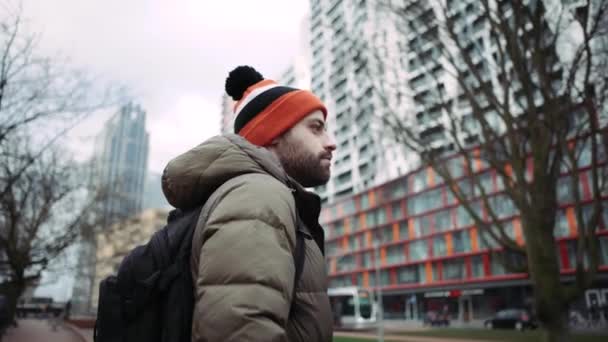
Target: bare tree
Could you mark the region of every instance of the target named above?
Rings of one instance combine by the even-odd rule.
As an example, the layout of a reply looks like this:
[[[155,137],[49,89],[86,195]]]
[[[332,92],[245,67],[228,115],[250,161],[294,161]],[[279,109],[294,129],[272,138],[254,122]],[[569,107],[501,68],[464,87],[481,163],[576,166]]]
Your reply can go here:
[[[0,4],[0,212],[0,291],[8,294],[13,312],[17,299],[25,288],[37,280],[50,262],[76,241],[82,232],[91,231],[100,219],[98,203],[109,196],[102,186],[91,187],[88,172],[67,158],[67,153],[59,147],[66,134],[80,122],[98,111],[123,103],[124,90],[111,86],[102,86],[100,81],[73,67],[66,58],[42,56],[39,47],[40,36],[27,31],[20,1],[2,0]]]
[[[0,19],[0,149],[2,149],[10,136],[24,130],[35,130],[39,140],[39,154],[44,153],[45,148],[52,146],[71,129],[85,118],[98,111],[125,102],[125,90],[112,86],[98,86],[102,82],[71,66],[67,58],[41,56],[39,49],[40,35],[28,32],[25,24],[20,1],[2,0],[0,4],[4,14]],[[13,178],[0,185],[0,195],[4,195],[22,173],[16,172]],[[39,155],[35,153],[30,156],[30,163]],[[25,163],[22,167],[24,173],[29,164]]]
[[[0,180],[4,181],[18,172],[24,172],[4,196],[0,197],[0,267],[3,271],[0,277],[0,287],[9,294],[13,310],[17,299],[27,286],[38,280],[50,262],[58,256],[78,238],[83,230],[91,229],[97,225],[100,219],[96,209],[102,197],[102,193],[90,188],[83,174],[88,171],[80,169],[73,163],[63,158],[61,152],[56,148],[49,149],[28,166],[25,172],[21,171],[24,163],[29,163],[29,159],[22,156],[30,153],[31,145],[21,137],[18,143],[14,141],[12,151],[1,156]]]
[[[535,310],[547,333],[546,340],[553,341],[565,338],[567,327],[565,315],[569,303],[580,297],[585,289],[592,285],[599,267],[599,249],[597,235],[606,206],[608,172],[607,161],[607,108],[608,84],[605,71],[608,60],[606,23],[608,0],[590,0],[577,3],[577,7],[567,6],[555,1],[502,1],[482,0],[478,3],[444,0],[430,1],[379,1],[376,8],[388,18],[395,18],[408,52],[409,92],[403,93],[401,84],[382,79],[374,84],[386,111],[376,112],[384,136],[419,155],[423,164],[433,168],[474,221],[487,243],[499,247],[502,262],[509,270],[528,273],[535,292]],[[575,218],[576,253],[574,281],[564,282],[555,245],[556,218],[564,204],[571,205]],[[374,42],[359,40],[353,34],[347,49],[355,64],[382,65],[383,61]],[[501,211],[506,206],[520,215],[523,239],[516,239],[511,226],[505,224]],[[495,172],[500,188],[497,194],[486,180],[488,172]],[[392,98],[395,93],[411,100],[409,106],[396,106]],[[587,178],[591,190],[583,192],[579,183],[582,178]],[[375,71],[367,66],[367,77],[377,79]],[[363,59],[371,59],[377,63],[359,63]]]

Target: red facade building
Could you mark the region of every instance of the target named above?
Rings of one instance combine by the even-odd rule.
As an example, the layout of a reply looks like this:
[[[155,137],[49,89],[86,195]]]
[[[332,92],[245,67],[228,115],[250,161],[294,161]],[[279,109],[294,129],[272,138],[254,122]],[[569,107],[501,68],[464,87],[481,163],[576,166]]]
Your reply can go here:
[[[454,197],[442,180],[430,167],[426,167],[352,197],[344,198],[325,207],[322,212],[321,220],[326,232],[326,253],[330,276],[330,287],[353,286],[376,289],[376,258],[380,264],[379,284],[382,288],[385,316],[418,320],[424,312],[449,307],[453,319],[481,319],[500,309],[510,307],[530,307],[533,294],[527,274],[509,273],[499,260],[502,248],[484,237],[484,232],[476,227],[472,218]],[[570,281],[575,266],[577,222],[571,194],[568,189],[569,175],[563,174],[558,192],[561,205],[556,218],[555,235],[555,247],[558,252],[564,281]],[[506,226],[511,237],[521,244],[525,243],[520,220],[515,207],[503,192],[500,176],[477,160],[474,167],[486,193],[491,193],[490,205]],[[599,289],[590,291],[601,302],[608,302],[608,285],[604,285],[608,276],[608,193],[604,193],[604,209],[598,233],[602,266],[598,275]],[[590,157],[584,154],[580,158],[580,172],[579,186],[586,202],[584,212],[587,217],[591,215]],[[463,157],[450,158],[452,173],[461,175],[460,188],[474,191],[462,167]],[[474,204],[479,214],[487,218],[487,212],[481,202]],[[376,257],[374,243],[379,243]]]

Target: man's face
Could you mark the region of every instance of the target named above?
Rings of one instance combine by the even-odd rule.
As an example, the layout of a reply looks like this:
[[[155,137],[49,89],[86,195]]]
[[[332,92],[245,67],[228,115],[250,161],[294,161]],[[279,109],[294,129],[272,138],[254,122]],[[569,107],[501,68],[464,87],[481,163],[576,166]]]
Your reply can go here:
[[[318,110],[308,115],[277,140],[276,144],[273,148],[287,174],[293,178],[305,187],[312,187],[322,185],[328,182],[330,175],[330,168],[332,156],[332,152],[336,149],[336,145],[326,132],[325,121],[322,111]]]

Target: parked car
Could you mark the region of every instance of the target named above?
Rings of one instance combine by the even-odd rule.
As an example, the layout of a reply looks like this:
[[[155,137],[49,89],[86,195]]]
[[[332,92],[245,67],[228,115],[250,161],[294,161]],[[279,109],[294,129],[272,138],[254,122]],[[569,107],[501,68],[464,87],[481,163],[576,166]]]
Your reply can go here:
[[[424,317],[423,323],[424,325],[435,326],[449,326],[450,322],[449,317],[449,313],[443,313],[436,311],[427,311]]]
[[[520,331],[528,329],[535,329],[539,326],[536,320],[527,310],[521,309],[505,309],[496,313],[495,316],[485,321],[484,326],[488,329],[514,329]]]

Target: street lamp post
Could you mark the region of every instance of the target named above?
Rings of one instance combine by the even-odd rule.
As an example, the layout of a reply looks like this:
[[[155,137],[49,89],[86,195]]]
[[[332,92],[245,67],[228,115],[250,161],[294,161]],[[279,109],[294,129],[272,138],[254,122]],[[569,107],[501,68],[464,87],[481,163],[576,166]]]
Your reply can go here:
[[[376,278],[376,291],[378,306],[378,313],[377,317],[378,321],[378,341],[383,342],[384,340],[383,312],[383,306],[381,285],[380,278],[380,262],[379,243],[377,240],[374,244],[374,259]]]

